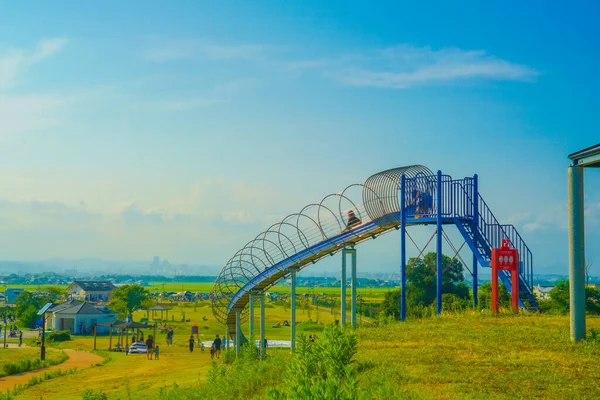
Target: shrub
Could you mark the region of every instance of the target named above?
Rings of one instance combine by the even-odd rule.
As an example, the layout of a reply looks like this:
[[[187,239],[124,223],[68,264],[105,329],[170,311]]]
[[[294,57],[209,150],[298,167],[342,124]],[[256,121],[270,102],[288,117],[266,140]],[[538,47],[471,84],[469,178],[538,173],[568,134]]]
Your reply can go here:
[[[228,364],[232,364],[235,360],[236,359],[235,350],[233,349],[228,349],[230,350],[226,350],[222,351],[222,357],[223,363]]]
[[[31,328],[33,327],[38,317],[37,313],[38,309],[33,305],[28,305],[19,315],[19,319],[22,325],[26,327]]]
[[[22,359],[16,362],[3,362],[1,366],[0,377],[2,376],[11,375],[34,370],[45,368],[49,366],[60,364],[68,359],[68,356],[62,351],[60,357],[57,359],[47,359],[43,361],[38,358],[28,358]]]
[[[354,357],[357,351],[357,337],[353,330],[343,330],[339,325],[329,324],[325,329],[322,338],[313,343],[303,334],[296,343],[296,349],[291,362],[286,369],[283,388],[272,388],[267,391],[267,398],[272,400],[295,399],[330,399],[349,400],[358,398],[358,386],[357,371],[354,365]]]
[[[58,331],[50,333],[47,337],[47,340],[53,342],[59,342],[71,340],[70,332],[68,331]]]
[[[97,391],[89,389],[88,389],[83,392],[82,396],[82,400],[107,400],[108,398],[106,394],[100,389]]]

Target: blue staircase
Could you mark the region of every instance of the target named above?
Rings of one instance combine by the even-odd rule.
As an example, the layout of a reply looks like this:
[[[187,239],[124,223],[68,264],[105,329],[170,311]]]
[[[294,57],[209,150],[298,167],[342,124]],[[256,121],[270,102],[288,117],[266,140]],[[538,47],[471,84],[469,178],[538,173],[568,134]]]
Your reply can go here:
[[[472,189],[473,178],[467,178],[457,185],[462,187],[468,205],[465,210],[471,210],[471,215],[454,216],[455,224],[476,256],[481,266],[490,267],[492,247],[500,247],[503,238],[507,238],[512,246],[518,249],[520,258],[519,279],[520,307],[532,311],[539,311],[539,307],[533,293],[533,258],[530,250],[513,225],[500,224],[482,197]],[[499,277],[507,290],[511,293],[511,272],[500,270]],[[455,189],[458,181],[453,181]],[[473,197],[477,198],[473,202]]]

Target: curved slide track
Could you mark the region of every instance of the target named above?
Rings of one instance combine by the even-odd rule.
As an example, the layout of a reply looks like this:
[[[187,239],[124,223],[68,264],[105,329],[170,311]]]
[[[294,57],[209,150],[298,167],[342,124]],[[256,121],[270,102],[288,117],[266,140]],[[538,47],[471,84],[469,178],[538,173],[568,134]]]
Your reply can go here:
[[[532,253],[513,226],[500,224],[478,192],[477,176],[455,180],[439,171],[435,174],[425,166],[413,165],[375,173],[364,182],[351,185],[339,192],[328,195],[319,202],[309,204],[297,213],[291,214],[258,235],[235,254],[222,269],[214,285],[212,307],[217,320],[227,325],[230,337],[235,338],[239,324],[248,320],[250,295],[263,293],[280,280],[287,278],[290,274],[344,249],[352,248],[365,240],[373,239],[387,232],[400,230],[403,239],[406,227],[414,225],[455,225],[472,251],[475,264],[489,268],[492,247],[499,247],[503,238],[507,238],[520,252],[520,307],[528,309],[538,309],[532,292],[533,264]],[[500,278],[510,292],[510,272],[500,270]],[[438,249],[441,245],[442,229],[438,229]],[[477,282],[477,266],[473,265],[474,282]],[[441,292],[438,305],[441,311]],[[402,254],[403,269],[406,260]],[[246,340],[240,332],[241,342]],[[351,211],[359,221],[352,218]]]

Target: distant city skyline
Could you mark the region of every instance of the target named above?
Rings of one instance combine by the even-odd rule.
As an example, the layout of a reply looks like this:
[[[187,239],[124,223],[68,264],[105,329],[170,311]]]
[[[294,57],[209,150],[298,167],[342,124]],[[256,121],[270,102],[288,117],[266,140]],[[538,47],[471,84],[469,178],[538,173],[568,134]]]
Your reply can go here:
[[[284,216],[383,169],[419,163],[457,178],[479,174],[481,193],[501,223],[514,223],[534,254],[535,273],[567,273],[567,220],[566,171],[569,153],[600,142],[600,122],[597,118],[600,57],[599,5],[590,2],[540,5],[519,2],[452,4],[446,2],[415,4],[348,2],[338,4],[309,1],[294,5],[271,1],[201,3],[182,0],[175,7],[157,3],[140,5],[112,0],[96,3],[57,1],[6,2],[0,19],[0,260],[97,259],[137,262],[158,255],[172,263],[220,268],[243,245]],[[593,273],[600,276],[600,190],[600,172],[586,172],[587,257],[594,261]],[[392,272],[399,268],[399,236],[393,233],[366,244],[359,250],[359,269]],[[316,274],[338,271],[339,258],[333,257],[309,268]],[[425,228],[410,231],[422,246],[432,233]],[[409,257],[419,253],[409,245]]]

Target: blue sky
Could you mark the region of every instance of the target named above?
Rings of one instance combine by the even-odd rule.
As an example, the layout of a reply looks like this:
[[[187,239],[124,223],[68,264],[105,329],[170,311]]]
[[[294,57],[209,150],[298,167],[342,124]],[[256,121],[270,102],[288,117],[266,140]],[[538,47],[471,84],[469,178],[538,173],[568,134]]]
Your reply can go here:
[[[159,255],[174,262],[221,266],[240,246],[281,217],[382,169],[418,163],[457,177],[479,174],[481,193],[501,222],[515,224],[534,252],[538,272],[566,272],[566,155],[600,141],[597,94],[600,90],[598,45],[600,6],[592,1],[560,5],[543,2],[473,2],[416,4],[393,2],[248,2],[147,2],[1,1],[0,15],[0,240],[0,259],[38,260],[56,257],[137,260]],[[599,272],[600,173],[587,172],[588,254]],[[397,236],[390,235],[376,244],[365,246],[363,263],[373,270],[394,271],[398,266]],[[426,240],[430,233],[416,232]]]

